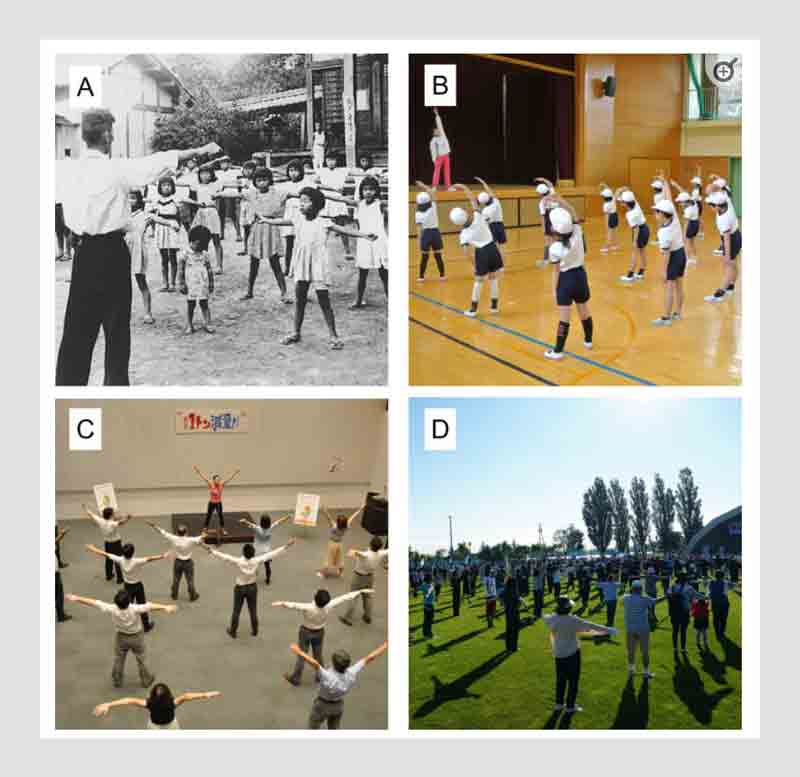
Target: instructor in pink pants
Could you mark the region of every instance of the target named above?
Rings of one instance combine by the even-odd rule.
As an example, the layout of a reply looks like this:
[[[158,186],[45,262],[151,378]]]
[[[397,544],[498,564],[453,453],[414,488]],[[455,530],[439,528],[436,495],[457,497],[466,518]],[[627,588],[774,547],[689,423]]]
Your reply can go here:
[[[443,173],[443,180],[444,186],[448,189],[452,188],[451,180],[450,161],[450,145],[444,130],[443,124],[437,108],[434,107],[435,125],[430,143],[431,156],[434,164],[434,168],[432,184],[433,190],[438,187],[440,177]]]

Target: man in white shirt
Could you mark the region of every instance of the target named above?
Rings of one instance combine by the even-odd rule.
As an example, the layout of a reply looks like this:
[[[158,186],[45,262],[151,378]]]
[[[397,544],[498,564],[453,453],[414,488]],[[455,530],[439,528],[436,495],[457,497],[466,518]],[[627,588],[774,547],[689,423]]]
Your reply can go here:
[[[241,557],[235,557],[204,545],[201,546],[211,555],[235,566],[238,571],[235,579],[233,612],[230,627],[226,630],[231,638],[236,638],[240,615],[244,602],[247,602],[251,625],[252,636],[258,635],[257,595],[256,575],[260,564],[276,557],[284,552],[295,543],[294,537],[284,545],[272,551],[256,556],[254,546],[247,542],[243,547]]]
[[[283,601],[273,602],[272,607],[281,607],[300,611],[303,615],[303,622],[299,629],[298,644],[303,652],[307,652],[311,648],[315,660],[321,664],[323,663],[323,645],[327,615],[334,607],[357,598],[363,593],[373,594],[373,590],[359,591],[352,591],[331,600],[329,591],[320,588],[315,594],[312,603],[303,603]],[[298,656],[292,674],[285,673],[284,678],[291,684],[297,687],[300,683],[305,662]]]
[[[112,669],[112,682],[116,688],[122,685],[125,661],[129,651],[133,652],[138,664],[140,679],[143,687],[149,687],[156,679],[145,664],[146,654],[144,636],[140,619],[149,612],[158,610],[171,614],[177,611],[176,605],[164,605],[153,602],[142,604],[133,604],[127,591],[121,589],[115,596],[113,604],[94,599],[73,594],[67,594],[65,598],[69,601],[91,606],[111,616],[115,630],[114,661]]]
[[[135,557],[135,548],[133,544],[127,542],[122,548],[122,555],[109,554],[92,545],[85,545],[86,549],[97,555],[104,556],[121,567],[125,589],[133,602],[142,605],[146,604],[146,595],[139,569],[146,564],[167,558],[167,553],[151,556]],[[145,633],[150,631],[155,627],[144,610],[141,617]]]
[[[383,549],[382,540],[378,537],[373,537],[368,550],[362,551],[351,549],[347,556],[355,560],[350,592],[360,592],[363,609],[363,621],[368,624],[372,622],[372,593],[374,589],[374,573],[383,560],[388,556],[388,550]],[[357,598],[354,598],[344,616],[340,616],[339,621],[352,627],[357,605]]]
[[[348,653],[342,650],[336,651],[332,657],[332,669],[327,669],[316,660],[302,651],[298,645],[293,644],[289,647],[300,659],[308,663],[318,671],[320,679],[318,693],[311,710],[308,727],[315,730],[321,728],[324,722],[329,730],[340,729],[343,712],[343,699],[355,684],[358,674],[369,664],[389,649],[387,640],[383,644],[355,664],[351,664],[351,659]]]
[[[186,576],[190,601],[196,601],[199,597],[194,584],[194,562],[192,558],[192,552],[194,547],[204,542],[207,536],[205,529],[198,536],[187,536],[187,526],[182,524],[177,527],[178,535],[166,531],[151,521],[146,521],[149,525],[171,543],[174,549],[175,556],[173,568],[173,580],[171,594],[173,600],[177,600],[181,577]]]
[[[78,239],[56,369],[56,386],[88,384],[94,346],[102,325],[105,341],[105,385],[129,385],[131,290],[131,257],[123,236],[130,219],[129,192],[159,178],[163,174],[177,169],[179,162],[199,153],[214,154],[221,150],[215,142],[196,149],[166,151],[135,159],[111,158],[114,116],[106,109],[91,109],[82,115],[82,136],[88,151],[79,159],[60,162],[57,172],[57,188],[63,207],[65,223]]]
[[[87,516],[92,519],[100,530],[104,540],[104,547],[107,554],[122,555],[122,542],[118,529],[132,518],[130,514],[118,520],[114,518],[114,509],[110,507],[103,508],[102,517],[92,512],[83,503],[82,507]],[[111,581],[116,570],[116,581],[119,586],[124,583],[121,567],[106,556],[105,563],[105,577],[107,581]]]

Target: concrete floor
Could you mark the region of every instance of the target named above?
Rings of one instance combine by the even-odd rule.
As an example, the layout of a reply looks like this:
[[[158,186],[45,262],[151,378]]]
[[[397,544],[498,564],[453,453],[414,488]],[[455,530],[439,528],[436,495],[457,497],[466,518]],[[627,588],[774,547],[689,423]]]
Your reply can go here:
[[[294,665],[289,645],[296,641],[300,618],[298,612],[269,606],[273,600],[310,601],[317,588],[326,586],[334,597],[349,590],[352,562],[348,560],[343,578],[323,581],[314,574],[326,556],[327,530],[321,525],[312,531],[284,525],[276,528],[273,543],[276,547],[295,535],[299,542],[273,562],[272,584],[265,586],[262,567],[259,572],[259,636],[252,638],[245,605],[236,641],[227,636],[233,598],[234,568],[200,550],[195,552],[195,582],[200,598],[191,604],[183,581],[175,615],[155,613],[156,628],[146,636],[149,667],[159,681],[167,683],[176,695],[185,691],[221,690],[223,696],[215,700],[190,702],[179,708],[178,717],[183,729],[305,729],[317,686],[307,668],[300,688],[291,687],[281,676]],[[113,628],[109,616],[87,606],[67,602],[66,611],[74,619],[56,626],[56,728],[102,730],[146,728],[147,712],[139,707],[116,708],[105,719],[92,716],[95,704],[129,696],[145,698],[148,692],[139,685],[135,658],[128,654],[123,688],[115,689],[111,682]],[[103,560],[83,549],[88,542],[102,547],[100,532],[88,519],[61,522],[60,526],[71,529],[62,546],[62,559],[70,565],[61,572],[65,591],[111,602],[117,590],[116,584],[104,581]],[[347,649],[355,661],[383,642],[388,632],[386,571],[376,574],[373,620],[369,627],[360,620],[360,605],[354,628],[348,628],[337,620],[347,605],[340,606],[328,620],[324,656],[327,664],[334,649]],[[348,729],[386,729],[388,720],[387,683],[388,662],[386,655],[367,667],[346,700],[342,727]],[[123,542],[134,542],[137,556],[156,555],[172,547],[138,517],[122,528]],[[165,559],[146,566],[142,576],[148,600],[169,604],[173,561]],[[371,536],[355,524],[346,537],[345,548],[367,546]],[[225,545],[222,551],[238,556],[241,545]],[[154,519],[164,528],[170,530],[169,516]]]

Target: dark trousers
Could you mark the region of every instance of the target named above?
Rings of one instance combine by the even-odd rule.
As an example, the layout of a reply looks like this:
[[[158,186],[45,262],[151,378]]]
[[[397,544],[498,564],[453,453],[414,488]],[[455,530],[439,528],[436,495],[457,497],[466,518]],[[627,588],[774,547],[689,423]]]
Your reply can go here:
[[[718,603],[712,603],[713,626],[715,634],[718,640],[721,640],[725,635],[729,610],[729,603],[725,601]]]
[[[244,585],[236,585],[234,588],[233,612],[230,627],[230,631],[235,635],[237,632],[241,611],[244,603],[247,603],[251,624],[251,629],[253,636],[257,635],[258,631],[257,598],[257,585],[254,583]]]
[[[514,609],[512,610],[506,610],[506,630],[505,635],[506,649],[509,651],[516,651],[518,648],[518,639],[520,624],[519,610]]]
[[[174,561],[173,574],[173,579],[171,595],[172,599],[177,599],[181,578],[185,575],[187,583],[188,592],[191,599],[197,598],[197,594],[194,583],[194,564],[193,559],[186,559],[184,560],[176,558]]]
[[[607,621],[606,626],[613,627],[614,623],[616,610],[617,606],[617,599],[610,601],[606,601]]]
[[[204,528],[208,528],[212,515],[216,512],[219,517],[220,528],[224,527],[224,519],[222,502],[213,502],[209,501],[207,507],[207,513],[204,525]]]
[[[55,574],[55,605],[57,620],[60,622],[65,619],[64,604],[64,591],[60,572],[56,571]]]
[[[452,607],[454,616],[459,616],[460,612],[460,608],[461,598],[460,589],[457,588],[453,590]]]
[[[689,618],[688,613],[680,617],[673,617],[671,622],[672,624],[672,637],[673,649],[677,651],[678,645],[678,639],[680,634],[680,641],[682,650],[686,648],[687,631],[689,623]]]
[[[116,570],[116,580],[119,585],[124,584],[121,567],[110,559],[105,558],[105,577],[107,581],[111,581]],[[121,539],[113,542],[105,542],[105,552],[113,555],[122,556],[122,544]]]
[[[120,231],[104,235],[84,237],[76,251],[56,368],[56,385],[88,385],[94,347],[101,327],[105,337],[105,385],[130,385],[128,372],[131,346],[130,327],[132,291],[131,278],[131,257]]]
[[[124,586],[130,597],[133,603],[141,604],[145,604],[147,600],[146,599],[143,583],[139,582],[133,584],[125,583]],[[141,613],[141,618],[143,626],[146,631],[150,629],[150,621],[148,613]]]
[[[271,560],[264,561],[265,571],[265,575],[266,583],[270,585],[271,579]]]
[[[561,586],[560,582],[555,582],[553,585],[553,590],[554,596],[557,600],[559,598],[561,590]]]
[[[315,660],[321,665],[323,664],[323,656],[324,628],[317,630],[309,629],[301,625],[299,629],[298,638],[298,645],[303,652],[307,654],[311,652]],[[298,656],[296,661],[294,670],[290,677],[290,681],[296,684],[300,683],[305,665],[305,660]]]
[[[543,589],[538,589],[533,591],[534,601],[534,618],[541,618],[542,614],[544,599],[544,593]]]
[[[434,617],[434,607],[432,606],[425,605],[423,612],[423,636],[428,638],[433,637],[432,628]]]
[[[567,709],[575,706],[578,690],[581,663],[580,656],[580,650],[578,650],[569,657],[555,659],[556,669],[556,704],[561,705],[565,703],[565,692]]]

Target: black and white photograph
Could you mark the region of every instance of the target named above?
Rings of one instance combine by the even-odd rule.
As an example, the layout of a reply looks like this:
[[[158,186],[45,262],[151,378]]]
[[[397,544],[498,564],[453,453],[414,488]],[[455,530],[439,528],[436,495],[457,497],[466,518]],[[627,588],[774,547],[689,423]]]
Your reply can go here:
[[[57,55],[55,69],[55,386],[387,385],[388,261],[388,54],[127,54]]]

